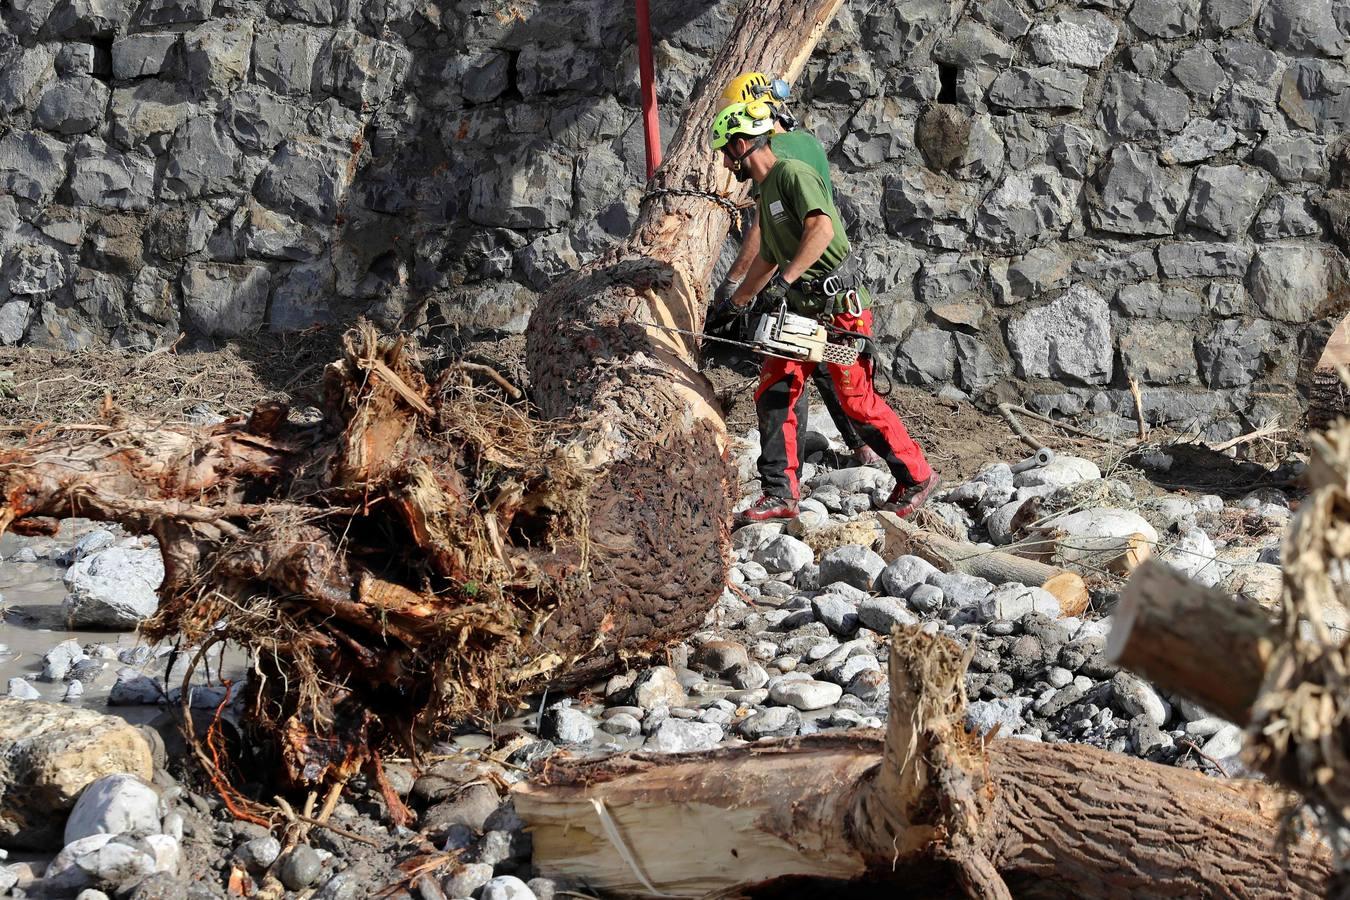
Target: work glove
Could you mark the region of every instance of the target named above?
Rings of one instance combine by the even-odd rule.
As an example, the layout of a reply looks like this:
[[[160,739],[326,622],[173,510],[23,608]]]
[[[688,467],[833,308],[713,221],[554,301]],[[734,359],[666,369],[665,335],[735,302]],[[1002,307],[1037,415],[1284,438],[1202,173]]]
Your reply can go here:
[[[783,303],[790,286],[780,273],[776,273],[766,286],[758,293],[762,309],[776,309]]]
[[[741,311],[734,306],[732,298],[739,285],[737,281],[724,280],[715,290],[709,318],[711,319],[737,315]]]

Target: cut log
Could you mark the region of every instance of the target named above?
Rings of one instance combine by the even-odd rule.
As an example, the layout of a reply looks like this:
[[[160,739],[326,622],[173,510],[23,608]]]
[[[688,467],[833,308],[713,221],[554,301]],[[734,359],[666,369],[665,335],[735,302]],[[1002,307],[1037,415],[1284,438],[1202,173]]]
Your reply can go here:
[[[892,636],[890,712],[886,735],[870,732],[762,742],[745,747],[673,756],[638,754],[556,764],[514,792],[515,807],[533,834],[533,864],[545,875],[580,878],[594,890],[624,896],[698,896],[773,880],[800,878],[886,882],[910,896],[949,896],[953,879],[971,896],[1132,897],[1320,897],[1331,867],[1327,849],[1313,838],[1281,846],[1286,794],[1259,783],[1226,781],[1081,746],[998,739],[986,742],[963,731],[962,650],[949,640],[906,628]]]
[[[1088,589],[1080,575],[1052,565],[1000,551],[994,551],[923,530],[892,513],[882,512],[873,515],[883,532],[883,556],[888,559],[907,554],[923,558],[944,571],[955,571],[983,578],[995,584],[1016,583],[1041,587],[1059,600],[1061,616],[1079,616],[1086,610],[1090,599]]]
[[[0,530],[49,531],[69,515],[111,520],[159,538],[167,569],[158,617],[146,629],[150,637],[237,641],[255,657],[258,677],[250,679],[249,711],[255,739],[276,748],[293,782],[341,781],[364,761],[390,742],[414,752],[421,740],[468,716],[494,715],[545,683],[558,690],[577,686],[696,628],[725,585],[733,481],[724,455],[725,427],[710,384],[698,372],[689,340],[649,327],[653,322],[700,330],[708,281],[745,186],[735,183],[705,142],[721,86],[742,70],[798,73],[842,0],[746,3],[700,89],[689,103],[628,240],[541,296],[526,337],[538,420],[485,395],[453,368],[429,384],[412,349],[363,327],[349,336],[344,357],[324,371],[323,421],[301,426],[278,404],[260,406],[248,420],[197,429],[115,419],[102,431],[52,430],[23,449],[0,451]]]

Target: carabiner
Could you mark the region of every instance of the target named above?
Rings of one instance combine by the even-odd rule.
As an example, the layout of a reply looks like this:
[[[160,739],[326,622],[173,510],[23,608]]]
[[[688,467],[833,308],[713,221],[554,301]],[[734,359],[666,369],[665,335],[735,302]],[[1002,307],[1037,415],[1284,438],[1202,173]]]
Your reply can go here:
[[[850,289],[845,296],[845,312],[849,315],[856,317],[860,317],[863,311],[861,300],[857,290]]]

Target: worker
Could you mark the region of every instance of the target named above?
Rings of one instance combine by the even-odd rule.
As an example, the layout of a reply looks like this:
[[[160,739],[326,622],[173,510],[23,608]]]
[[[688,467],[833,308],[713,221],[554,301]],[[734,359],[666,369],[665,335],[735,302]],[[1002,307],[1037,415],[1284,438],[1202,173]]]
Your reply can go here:
[[[722,165],[740,177],[752,178],[759,189],[757,204],[761,232],[760,249],[729,302],[738,309],[747,306],[757,293],[773,307],[784,303],[793,313],[817,318],[838,331],[870,336],[872,328],[871,297],[856,276],[856,265],[836,207],[820,174],[811,165],[795,159],[778,159],[769,141],[774,133],[773,112],[761,101],[731,103],[717,114],[712,127],[711,146],[722,154]],[[741,516],[746,522],[793,518],[798,514],[800,450],[806,424],[805,383],[818,365],[805,360],[764,357],[755,396],[761,444],[758,466],[764,493]],[[864,354],[852,365],[825,364],[845,414],[864,441],[883,459],[898,483],[882,507],[906,517],[923,504],[939,483],[936,475],[896,414],[874,390],[871,358]]]
[[[774,131],[769,141],[779,159],[796,159],[807,163],[820,174],[825,183],[828,196],[834,200],[827,155],[819,140],[810,133],[797,127],[798,123],[786,106],[787,85],[780,81],[772,82],[761,72],[744,73],[731,81],[721,96],[723,108],[731,103],[761,100],[768,105],[773,115]],[[860,437],[841,407],[827,372],[819,367],[812,377],[828,413],[857,465],[881,465],[882,460]],[[723,281],[714,294],[714,312],[726,314],[730,298],[749,269],[752,260],[759,253],[760,235],[758,217],[752,212],[746,215],[748,221],[739,252]],[[752,185],[751,195],[757,194]]]

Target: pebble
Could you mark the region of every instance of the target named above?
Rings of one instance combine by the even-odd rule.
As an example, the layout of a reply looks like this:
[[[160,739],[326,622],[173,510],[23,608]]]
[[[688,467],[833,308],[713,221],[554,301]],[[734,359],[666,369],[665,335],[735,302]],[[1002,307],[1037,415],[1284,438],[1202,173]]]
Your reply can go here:
[[[670,719],[666,719],[645,741],[644,748],[652,751],[666,753],[689,752],[710,749],[722,740],[723,732],[720,726],[708,723]]]
[[[462,864],[455,872],[443,879],[442,886],[446,894],[452,898],[470,897],[492,879],[494,870],[492,865],[480,862]]]
[[[536,896],[526,883],[514,876],[505,875],[494,877],[484,885],[479,896],[479,900],[537,900]]]
[[[635,716],[624,713],[608,717],[602,721],[600,728],[607,733],[619,736],[638,736],[641,732],[641,723]]]
[[[825,708],[838,702],[843,693],[842,687],[836,684],[812,680],[806,681],[779,682],[770,689],[770,699],[778,703],[792,706],[803,711],[807,711]]]
[[[770,737],[783,737],[797,734],[802,724],[801,716],[795,708],[781,707],[767,707],[757,710],[755,714],[742,719],[735,730],[749,741]]]
[[[1216,760],[1222,760],[1237,755],[1241,751],[1244,744],[1244,734],[1242,729],[1235,725],[1227,724],[1205,742],[1201,749],[1204,754]]]
[[[38,700],[41,696],[39,691],[29,682],[22,678],[15,677],[8,680],[7,685],[7,697],[18,700]]]
[[[285,887],[293,891],[303,890],[316,882],[322,872],[322,862],[313,848],[306,844],[299,844],[288,854],[280,866],[278,877]]]

